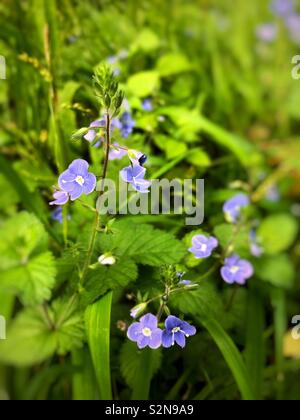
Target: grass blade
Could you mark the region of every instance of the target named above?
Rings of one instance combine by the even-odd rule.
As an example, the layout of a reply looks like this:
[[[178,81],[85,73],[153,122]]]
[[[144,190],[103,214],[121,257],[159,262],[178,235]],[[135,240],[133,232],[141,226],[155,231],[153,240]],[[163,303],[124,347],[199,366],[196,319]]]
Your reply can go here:
[[[255,396],[251,386],[249,375],[243,359],[239,351],[232,340],[222,327],[217,320],[210,318],[211,319],[199,320],[207,330],[214,340],[221,352],[227,364],[231,371],[240,390],[243,400],[256,400]]]
[[[96,400],[96,393],[97,385],[92,362],[90,354],[87,348],[83,348],[85,349],[77,350],[72,352],[72,361],[73,367],[77,370],[73,376],[73,400],[78,401],[87,401]]]
[[[112,299],[113,293],[109,292],[107,295],[88,307],[85,314],[86,330],[88,341],[96,376],[98,383],[101,400],[112,400],[111,372],[110,371],[110,334],[111,312]]]

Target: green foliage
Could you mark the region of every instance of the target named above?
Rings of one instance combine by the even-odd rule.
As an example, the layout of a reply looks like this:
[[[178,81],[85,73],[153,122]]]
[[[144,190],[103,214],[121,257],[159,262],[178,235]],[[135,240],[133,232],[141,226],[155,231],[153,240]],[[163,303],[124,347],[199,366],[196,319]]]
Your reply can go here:
[[[285,289],[292,289],[296,275],[293,263],[288,255],[282,254],[275,257],[266,257],[261,260],[256,264],[257,268],[257,273],[261,279],[272,284],[277,287],[281,287]]]
[[[261,242],[263,247],[268,254],[278,254],[287,250],[294,242],[296,238],[298,231],[298,223],[291,215],[287,214],[277,214],[267,217],[261,224],[258,230],[258,236]]]
[[[72,350],[81,347],[84,337],[83,322],[82,315],[78,310],[75,299],[69,300],[56,300],[51,307],[41,306],[26,309],[19,313],[8,329],[9,340],[0,342],[0,362],[7,364],[22,367],[35,365],[44,362],[56,353],[63,355]]]
[[[34,216],[27,213],[20,213],[11,219],[2,227],[0,235],[0,249],[1,255],[0,259],[1,273],[0,289],[12,291],[18,295],[25,304],[34,305],[50,299],[52,290],[55,284],[56,271],[54,258],[51,253],[47,251],[48,243],[48,237],[41,222]]]
[[[159,73],[155,71],[148,71],[144,72],[141,72],[134,75],[129,78],[127,86],[130,93],[135,96],[141,98],[149,96],[154,94],[159,87],[160,83]]]

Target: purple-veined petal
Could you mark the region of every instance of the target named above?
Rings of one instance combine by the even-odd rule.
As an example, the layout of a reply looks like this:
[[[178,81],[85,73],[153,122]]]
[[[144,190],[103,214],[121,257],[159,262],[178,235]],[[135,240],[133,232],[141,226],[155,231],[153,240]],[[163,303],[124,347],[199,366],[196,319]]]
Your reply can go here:
[[[157,317],[152,314],[147,314],[141,318],[140,322],[142,326],[142,328],[150,328],[152,331],[157,329],[158,323]]]
[[[181,320],[174,316],[171,315],[166,319],[165,324],[166,328],[168,331],[172,331],[175,328],[179,327],[181,323]]]
[[[94,130],[89,130],[87,134],[84,137],[84,139],[88,141],[89,142],[93,142],[95,139],[97,135],[97,132]]]
[[[186,339],[185,334],[181,332],[177,332],[176,334],[175,332],[175,342],[182,348],[184,348],[186,345]]]
[[[162,344],[164,348],[168,348],[172,347],[173,343],[173,336],[172,332],[168,331],[169,330],[164,330],[162,334]]]
[[[86,195],[90,194],[95,190],[96,186],[97,180],[95,175],[91,173],[88,173],[84,180],[85,181],[83,187],[84,192]]]
[[[83,186],[80,185],[75,182],[73,185],[73,189],[70,192],[71,201],[75,201],[77,199],[83,194],[84,190]]]
[[[142,333],[142,328],[140,323],[133,323],[129,328],[127,332],[127,335],[130,340],[136,342],[139,338],[139,337]]]
[[[69,167],[69,171],[75,174],[77,175],[75,176],[80,176],[84,177],[86,176],[88,172],[89,166],[88,162],[82,159],[77,159],[73,161]]]
[[[147,336],[140,335],[137,341],[137,342],[139,349],[143,349],[148,346],[149,346],[150,342],[150,337],[145,337]]]
[[[120,171],[120,175],[123,180],[128,183],[132,183],[133,181],[133,177],[132,168],[133,167],[129,166]]]
[[[69,200],[69,195],[67,192],[63,191],[56,191],[53,196],[55,200],[51,202],[50,201],[50,205],[56,205],[60,206],[66,204]]]
[[[161,329],[157,329],[153,331],[151,337],[150,336],[150,341],[149,345],[151,349],[157,349],[161,346],[162,342],[162,331]]]
[[[223,267],[222,266],[221,273],[222,277],[225,282],[229,284],[233,284],[234,282],[234,275],[227,266]]]
[[[182,321],[181,325],[181,329],[185,334],[189,336],[193,336],[195,335],[197,331],[195,327],[184,321]]]

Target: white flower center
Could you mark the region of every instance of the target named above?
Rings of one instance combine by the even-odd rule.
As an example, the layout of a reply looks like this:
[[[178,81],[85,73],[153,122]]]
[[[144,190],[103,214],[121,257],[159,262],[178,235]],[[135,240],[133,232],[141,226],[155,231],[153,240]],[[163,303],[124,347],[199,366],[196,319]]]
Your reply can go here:
[[[147,327],[143,329],[142,332],[145,337],[150,337],[152,334],[152,332],[150,328]]]
[[[239,270],[239,267],[237,266],[233,266],[230,270],[230,271],[232,274],[236,274]]]
[[[80,186],[83,186],[85,182],[83,177],[81,176],[77,176],[75,180]]]
[[[202,244],[200,248],[202,252],[206,252],[207,250],[207,245],[206,244]]]
[[[173,327],[172,333],[175,334],[181,331],[180,327],[175,327],[174,329]]]

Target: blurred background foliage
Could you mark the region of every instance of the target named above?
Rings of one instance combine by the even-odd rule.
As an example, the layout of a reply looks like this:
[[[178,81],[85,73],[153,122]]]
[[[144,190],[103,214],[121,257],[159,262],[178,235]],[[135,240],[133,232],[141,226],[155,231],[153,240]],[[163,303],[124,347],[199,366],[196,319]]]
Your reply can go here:
[[[205,229],[212,231],[226,244],[232,234],[224,223],[221,204],[236,191],[245,190],[252,193],[254,204],[250,210],[252,217],[258,220],[260,237],[267,253],[255,263],[257,275],[249,289],[240,290],[230,311],[224,311],[224,305],[230,298],[231,291],[220,285],[220,279],[212,278],[215,288],[206,287],[191,300],[174,301],[174,306],[184,313],[188,310],[194,319],[203,318],[208,306],[221,315],[221,325],[237,345],[233,351],[227,342],[232,361],[224,361],[215,345],[217,329],[207,325],[184,352],[174,351],[164,356],[162,369],[160,351],[153,366],[152,398],[238,399],[241,392],[232,375],[236,349],[246,350],[244,356],[258,398],[271,399],[278,398],[299,399],[300,342],[289,340],[290,321],[300,310],[299,256],[300,178],[300,81],[292,78],[292,57],[300,51],[300,34],[292,34],[280,18],[271,13],[269,1],[251,0],[125,0],[2,0],[0,7],[0,52],[7,60],[7,80],[0,80],[0,226],[0,263],[0,313],[13,320],[22,308],[50,300],[54,284],[56,297],[66,277],[66,266],[53,260],[61,254],[58,244],[63,234],[75,239],[83,231],[89,231],[91,218],[87,210],[75,203],[68,233],[52,221],[48,204],[58,175],[76,157],[86,157],[97,171],[102,152],[89,149],[85,142],[73,143],[70,135],[81,126],[87,126],[100,115],[91,84],[92,73],[99,63],[108,61],[118,74],[136,119],[136,130],[127,142],[130,146],[142,149],[149,155],[149,178],[163,177],[187,179],[204,177],[206,181],[206,212]],[[0,397],[20,399],[68,398],[81,381],[75,368],[86,356],[85,366],[90,366],[90,356],[73,352],[72,361],[65,354],[73,350],[63,334],[47,347],[35,348],[25,328],[39,321],[29,313],[13,325],[18,339],[9,355],[0,349]],[[126,343],[119,352],[124,335],[116,328],[117,321],[128,319],[128,301],[118,291],[113,316],[112,361],[114,390],[120,398],[128,398],[135,381],[136,355],[131,343]],[[184,227],[184,220],[163,217],[137,219],[144,223],[152,223],[183,238],[191,232]],[[3,274],[20,256],[32,258],[28,277],[21,271],[17,273],[19,280],[13,294],[5,291],[12,280]],[[39,276],[47,266],[46,287],[33,293],[28,286],[32,277]],[[276,38],[268,41],[259,35],[259,27],[270,21],[278,28]],[[156,270],[141,268],[139,289],[148,290]],[[200,270],[207,269],[187,256],[184,262],[196,281]],[[142,110],[142,100],[152,98],[153,110],[147,113]],[[53,316],[59,318],[64,303],[55,300]],[[115,177],[122,164],[113,162],[109,177]],[[239,247],[241,254],[245,254],[245,237],[241,236]],[[74,335],[81,343],[83,332],[78,329]],[[68,319],[76,324],[76,314],[70,313]],[[8,241],[17,256],[7,249]]]

